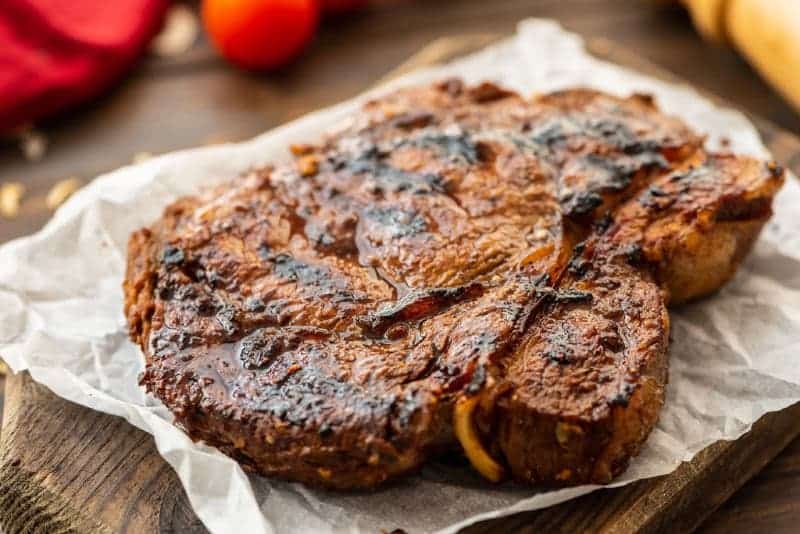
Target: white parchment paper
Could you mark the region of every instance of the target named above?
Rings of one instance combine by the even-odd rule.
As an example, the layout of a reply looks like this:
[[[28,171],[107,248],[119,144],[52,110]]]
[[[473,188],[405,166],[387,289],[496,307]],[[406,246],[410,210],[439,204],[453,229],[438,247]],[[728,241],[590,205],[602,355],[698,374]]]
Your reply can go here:
[[[452,531],[478,520],[548,506],[597,489],[587,486],[548,492],[512,485],[490,486],[462,465],[432,464],[419,475],[372,493],[335,494],[246,475],[234,461],[203,445],[195,444],[170,423],[170,413],[136,385],[143,361],[138,348],[127,340],[121,293],[126,244],[130,231],[153,222],[169,201],[259,165],[288,158],[288,143],[312,140],[341,123],[363,97],[308,116],[245,143],[173,153],[102,176],[71,198],[41,232],[0,247],[0,352],[14,371],[25,370],[60,396],[89,407],[123,417],[155,437],[158,450],[177,472],[200,519],[214,533],[321,532],[376,532],[401,527],[411,532]],[[740,437],[764,413],[786,407],[800,399],[800,188],[792,178],[778,198],[775,217],[734,280],[714,297],[673,312],[668,397],[659,422],[640,455],[615,485],[668,473],[712,442]],[[521,23],[515,37],[445,67],[417,72],[391,84],[392,88],[457,74],[472,82],[488,78],[527,94],[580,85],[625,95],[635,91],[653,93],[659,105],[706,134],[712,148],[727,138],[733,151],[769,157],[753,126],[738,112],[719,109],[687,87],[670,85],[588,57],[580,39],[548,21],[530,20]]]

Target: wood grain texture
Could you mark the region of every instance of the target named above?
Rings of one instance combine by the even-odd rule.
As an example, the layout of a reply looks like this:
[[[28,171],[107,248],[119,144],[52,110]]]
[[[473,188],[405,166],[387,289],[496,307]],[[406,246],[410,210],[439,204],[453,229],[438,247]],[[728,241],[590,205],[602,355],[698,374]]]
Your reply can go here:
[[[130,425],[122,419],[88,409],[58,398],[46,388],[34,382],[27,373],[8,377],[3,433],[0,443],[0,524],[8,534],[23,532],[93,533],[122,532],[200,533],[206,531],[194,514],[175,473],[157,453],[152,437]]]
[[[0,371],[0,429],[2,428],[3,420],[4,405],[5,389],[5,385],[6,379],[4,374]]]
[[[7,533],[26,532],[204,532],[173,472],[156,453],[152,438],[117,418],[94,412],[58,398],[23,374],[8,378],[5,422],[0,443],[0,521]],[[692,530],[746,480],[757,472],[800,431],[796,422],[800,411],[797,406],[763,419],[752,433],[736,442],[716,444],[669,476],[638,483],[618,490],[606,490],[548,509],[473,526],[468,532],[572,532],[588,530],[611,532],[675,532]],[[759,124],[778,160],[800,171],[800,142],[766,122]],[[479,41],[472,38],[439,42],[423,54],[425,64],[466,52]],[[721,532],[745,524],[758,525],[758,513],[740,506],[727,517],[704,526],[709,532]],[[174,67],[188,72],[203,71],[214,61],[200,53],[158,72],[168,78]],[[638,62],[638,58],[602,42],[594,45],[596,51],[627,63]],[[779,481],[757,490],[785,503]],[[795,526],[789,519],[800,517],[799,510],[787,508],[774,514],[788,526]],[[777,473],[790,476],[800,470],[800,460],[793,460]],[[242,103],[242,109],[265,105],[266,99],[253,103]],[[641,70],[657,73],[648,63],[636,63]],[[481,35],[481,44],[492,37]],[[29,228],[35,217],[25,219]]]
[[[732,532],[760,532],[773,534],[790,533],[797,533],[800,528],[797,521],[800,516],[800,439],[796,439],[757,475],[727,501],[700,526],[699,534],[726,534]]]

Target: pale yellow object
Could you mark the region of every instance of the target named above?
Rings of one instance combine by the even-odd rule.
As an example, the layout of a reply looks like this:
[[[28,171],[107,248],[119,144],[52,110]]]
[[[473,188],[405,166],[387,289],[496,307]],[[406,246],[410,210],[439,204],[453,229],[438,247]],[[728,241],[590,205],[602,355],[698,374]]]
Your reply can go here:
[[[200,25],[196,14],[190,7],[180,4],[176,4],[169,9],[161,32],[154,38],[151,44],[151,50],[157,55],[167,57],[183,54],[191,48],[197,39],[200,29]]]
[[[13,218],[17,216],[19,212],[21,201],[25,191],[25,186],[18,182],[7,182],[0,185],[0,216],[8,218]]]
[[[704,37],[717,42],[727,42],[733,46],[780,92],[800,111],[800,0],[682,0],[690,12],[697,29]]]
[[[487,479],[493,482],[500,482],[504,476],[504,468],[493,459],[485,450],[475,430],[473,418],[473,414],[479,400],[478,396],[461,398],[456,404],[454,412],[454,432],[463,449],[465,454],[475,469]]]
[[[145,151],[141,151],[143,152],[138,152],[133,155],[132,159],[132,163],[136,164],[144,162],[153,157],[152,153]]]
[[[792,103],[800,111],[800,0],[728,0],[725,19],[728,38],[734,45],[763,76]]]
[[[47,151],[48,143],[48,139],[45,134],[37,130],[27,128],[22,133],[20,137],[20,147],[26,160],[32,162],[37,162],[43,159]]]
[[[48,209],[54,210],[59,206],[76,191],[83,185],[82,180],[76,177],[72,177],[61,181],[60,181],[51,188],[46,196],[45,203]]]
[[[683,0],[683,3],[688,7],[694,24],[700,33],[706,38],[718,42],[723,42],[725,39],[725,27],[724,25],[726,4],[731,0]]]

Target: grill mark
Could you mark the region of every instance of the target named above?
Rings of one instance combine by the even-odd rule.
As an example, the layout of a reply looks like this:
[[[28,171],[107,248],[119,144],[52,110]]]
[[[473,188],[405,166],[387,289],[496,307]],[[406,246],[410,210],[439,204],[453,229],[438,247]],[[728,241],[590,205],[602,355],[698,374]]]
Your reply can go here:
[[[333,271],[329,267],[307,262],[296,258],[290,254],[283,252],[268,259],[273,265],[273,271],[275,275],[288,281],[294,282],[299,286],[313,291],[311,297],[330,297],[335,303],[356,302],[363,301],[366,297],[355,292],[350,288],[347,278]]]
[[[428,223],[420,214],[414,211],[402,209],[395,206],[376,206],[367,208],[362,211],[362,217],[377,224],[378,227],[384,229],[391,239],[407,237],[422,233],[428,230]]]
[[[589,184],[590,190],[599,193],[618,193],[623,191],[631,185],[634,177],[638,172],[657,169],[666,170],[669,166],[665,158],[658,153],[650,153],[642,157],[626,159],[612,158],[595,154],[589,154],[584,159],[588,166],[602,171],[600,179]]]
[[[280,328],[269,327],[265,328],[257,328],[239,340],[236,349],[236,356],[241,366],[247,370],[264,369],[283,354],[294,351],[306,340],[323,340],[330,336],[330,332],[323,329],[311,327],[286,327]]]
[[[544,145],[551,148],[564,144],[570,140],[581,137],[586,137],[606,143],[624,154],[631,155],[639,155],[649,153],[659,153],[663,147],[656,139],[643,139],[639,136],[635,135],[625,123],[606,117],[599,118],[583,112],[573,112],[553,118],[547,119],[533,130],[529,138],[537,144]]]
[[[454,134],[436,131],[433,131],[414,138],[401,140],[394,144],[395,148],[407,146],[412,146],[436,151],[456,161],[459,161],[468,165],[475,165],[481,161],[481,153],[478,148],[477,144],[468,133],[462,132]]]
[[[632,185],[634,177],[641,171],[660,169],[667,170],[671,166],[662,152],[667,148],[654,139],[642,139],[634,134],[625,123],[605,118],[597,118],[582,113],[563,116],[544,122],[531,132],[528,137],[535,146],[546,147],[547,152],[536,151],[537,155],[546,157],[560,169],[559,190],[564,187],[564,162],[559,161],[564,150],[569,151],[570,141],[587,137],[609,146],[612,150],[611,154],[590,153],[578,158],[591,181],[580,185],[581,189],[577,191],[568,191],[561,195],[559,200],[566,215],[572,218],[583,218],[589,216],[595,209],[603,204],[603,195],[625,192]],[[619,200],[626,200],[639,191],[632,191]],[[517,145],[530,151],[530,146],[524,143]],[[577,161],[573,158],[567,158],[566,163]],[[599,173],[590,171],[595,168]]]
[[[251,406],[255,410],[268,413],[286,423],[297,426],[306,427],[324,418],[327,424],[334,427],[344,424],[343,414],[341,410],[331,411],[327,409],[329,401],[333,399],[346,402],[352,410],[346,414],[351,417],[381,420],[389,419],[395,399],[391,395],[372,396],[367,389],[351,382],[343,382],[332,377],[313,363],[299,364],[297,371],[288,373],[278,384],[266,383],[258,383],[258,387],[249,392],[244,391],[241,384],[234,387],[231,394]],[[324,354],[319,354],[318,358],[325,358]],[[311,351],[320,350],[312,347]]]
[[[371,184],[374,195],[387,191],[394,193],[407,191],[418,195],[446,192],[446,184],[443,178],[436,174],[405,171],[391,166],[384,161],[389,154],[379,149],[376,145],[372,145],[352,160],[339,160],[334,163],[335,168],[345,168],[354,175],[362,175],[363,181]]]

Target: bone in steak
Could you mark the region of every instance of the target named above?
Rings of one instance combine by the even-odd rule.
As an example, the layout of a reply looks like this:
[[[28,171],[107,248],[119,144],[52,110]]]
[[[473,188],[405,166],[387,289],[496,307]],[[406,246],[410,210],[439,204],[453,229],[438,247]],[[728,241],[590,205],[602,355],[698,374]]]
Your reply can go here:
[[[784,177],[776,166],[744,157],[707,153],[701,138],[676,119],[661,114],[646,95],[618,98],[589,90],[569,90],[528,99],[488,83],[470,87],[453,78],[429,87],[406,89],[375,100],[318,145],[293,146],[294,162],[251,172],[224,185],[174,202],[151,228],[139,230],[130,238],[124,304],[132,339],[143,347],[147,365],[140,382],[167,405],[188,435],[215,446],[259,473],[339,489],[371,487],[414,470],[434,455],[462,450],[477,470],[492,481],[508,477],[535,484],[606,483],[625,469],[657,421],[667,379],[668,305],[707,295],[729,279],[770,215],[772,199]]]

